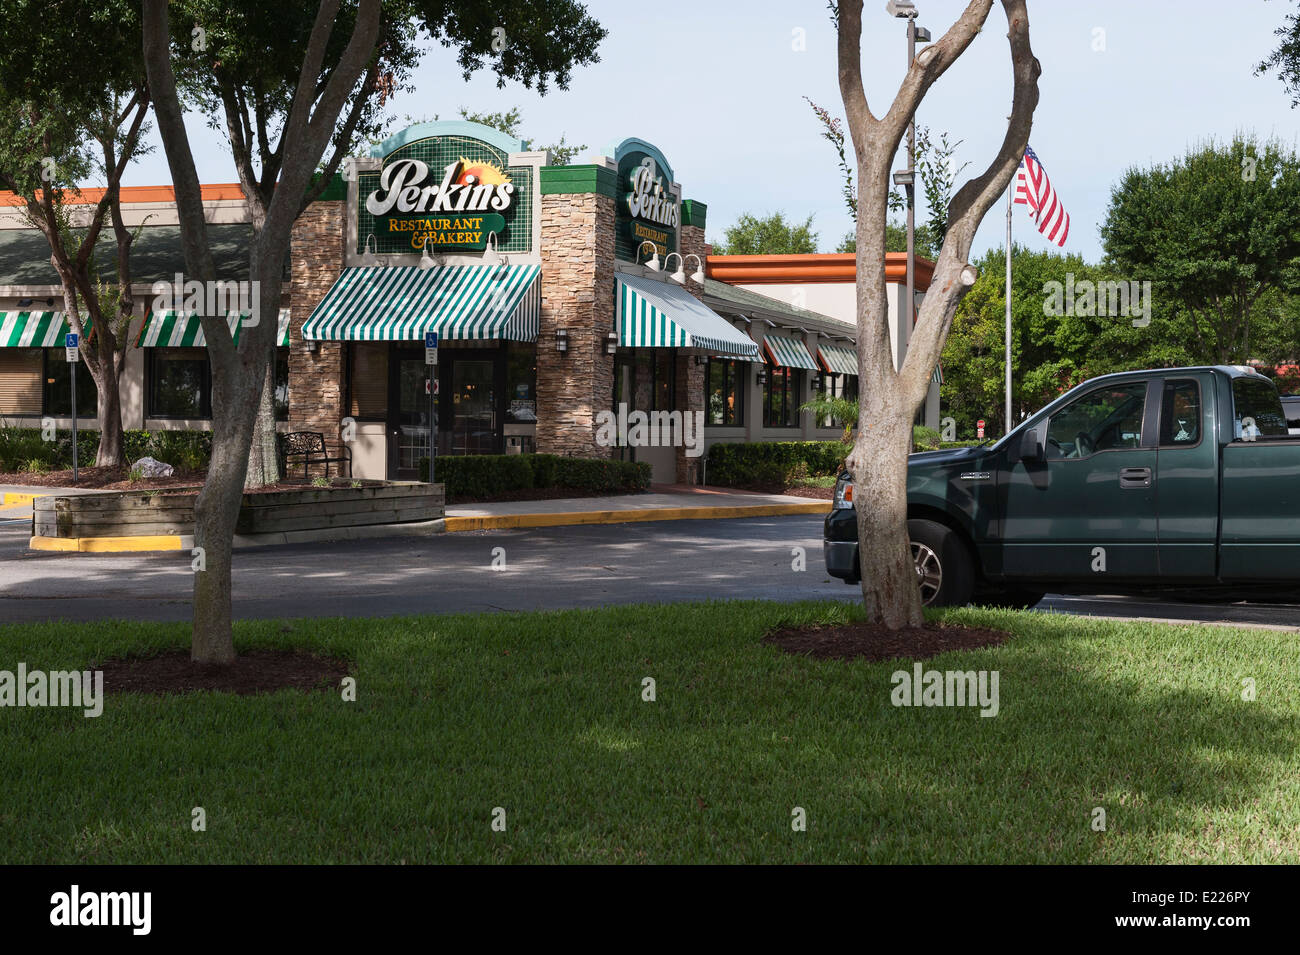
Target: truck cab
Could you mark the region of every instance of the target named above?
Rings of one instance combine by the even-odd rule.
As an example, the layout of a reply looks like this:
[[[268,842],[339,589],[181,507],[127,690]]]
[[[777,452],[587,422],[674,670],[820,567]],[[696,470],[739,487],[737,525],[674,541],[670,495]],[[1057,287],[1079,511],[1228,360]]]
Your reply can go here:
[[[910,455],[908,470],[908,527],[924,603],[935,605],[963,604],[973,599],[1000,605],[1032,606],[1045,593],[1131,593],[1196,588],[1265,591],[1300,582],[1300,441],[1288,434],[1287,419],[1273,382],[1245,366],[1205,366],[1120,373],[1096,378],[1075,387],[996,442],[985,446]],[[827,572],[852,584],[871,569],[859,567],[851,476],[843,474],[823,530]]]

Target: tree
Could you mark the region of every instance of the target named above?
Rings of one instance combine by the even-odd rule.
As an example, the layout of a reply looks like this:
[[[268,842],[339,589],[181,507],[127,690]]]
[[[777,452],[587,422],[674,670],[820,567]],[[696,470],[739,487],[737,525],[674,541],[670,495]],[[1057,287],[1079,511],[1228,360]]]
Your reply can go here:
[[[1283,25],[1274,31],[1274,35],[1280,38],[1279,46],[1264,60],[1255,67],[1255,75],[1260,75],[1275,70],[1286,91],[1291,96],[1291,108],[1295,108],[1300,102],[1300,13],[1292,13],[1286,17]]]
[[[0,184],[22,200],[22,213],[49,243],[51,264],[58,276],[68,323],[84,344],[82,356],[96,385],[100,437],[95,464],[115,467],[124,461],[120,382],[124,369],[134,302],[131,285],[130,249],[136,233],[125,226],[120,205],[120,182],[129,163],[144,151],[141,145],[150,99],[138,43],[139,7],[128,0],[110,0],[92,5],[66,0],[11,0],[0,26]],[[103,282],[95,251],[107,220],[115,243],[115,281]],[[72,202],[83,197],[79,184],[97,178],[106,184],[100,199],[88,206]]]
[[[522,0],[513,8],[515,31],[504,39],[496,7],[484,0],[409,0],[381,5],[378,0],[322,0],[314,11],[311,4],[266,5],[254,0],[191,0],[179,6],[173,25],[166,0],[144,0],[143,49],[158,122],[175,187],[187,271],[201,283],[216,280],[200,192],[177,83],[179,76],[188,101],[223,119],[232,154],[253,222],[249,275],[263,315],[276,316],[292,227],[301,210],[327,186],[350,143],[373,132],[379,105],[374,98],[394,91],[418,53],[419,28],[444,45],[459,47],[459,64],[465,78],[489,61],[500,85],[513,78],[544,93],[551,80],[565,89],[573,65],[591,62],[604,31],[575,0]],[[226,664],[236,657],[231,635],[231,545],[249,461],[254,425],[273,355],[276,322],[263,321],[244,329],[236,346],[224,316],[200,316],[212,364],[213,447],[209,472],[195,507],[196,562],[192,660]],[[330,144],[334,154],[321,165]]]
[[[919,591],[908,544],[906,476],[913,417],[926,396],[933,367],[937,363],[958,304],[978,278],[978,271],[967,261],[975,231],[986,212],[1006,190],[1024,154],[1038,97],[1039,64],[1031,51],[1025,0],[1002,0],[1007,20],[1013,79],[1011,118],[1000,148],[986,170],[959,188],[947,209],[947,229],[929,289],[922,302],[902,367],[896,371],[888,332],[884,250],[892,162],[906,129],[929,88],[966,50],[987,19],[993,0],[972,0],[952,27],[913,59],[889,109],[877,118],[868,105],[861,73],[862,0],[841,0],[836,9],[839,83],[857,168],[856,273],[859,381],[872,383],[860,392],[860,428],[847,462],[854,479],[863,597],[868,620],[892,629],[923,624]]]
[[[1251,338],[1252,320],[1261,297],[1273,290],[1300,291],[1300,234],[1294,227],[1300,219],[1300,157],[1276,141],[1261,142],[1253,136],[1238,135],[1229,145],[1205,144],[1171,163],[1127,171],[1113,191],[1101,233],[1108,261],[1128,279],[1152,281],[1158,297],[1180,306],[1189,321],[1193,351],[1212,363],[1245,362],[1253,357]]]
[[[725,230],[725,237],[722,243],[715,244],[714,254],[744,255],[759,254],[802,254],[817,252],[818,234],[812,230],[813,215],[809,215],[802,223],[787,222],[782,212],[778,211],[760,218],[748,213],[742,214],[736,222]]]
[[[463,119],[497,129],[513,138],[524,139],[521,135],[522,115],[518,107],[512,107],[504,112],[472,112],[461,106],[459,113]],[[588,148],[586,144],[568,145],[563,133],[557,143],[536,148],[551,151],[551,165],[569,165],[577,154]]]

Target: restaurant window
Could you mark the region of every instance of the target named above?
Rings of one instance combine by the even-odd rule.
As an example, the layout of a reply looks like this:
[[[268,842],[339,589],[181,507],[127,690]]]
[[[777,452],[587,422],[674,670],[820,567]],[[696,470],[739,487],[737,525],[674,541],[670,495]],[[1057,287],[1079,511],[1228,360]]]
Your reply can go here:
[[[745,363],[735,360],[708,358],[705,376],[705,402],[706,424],[716,426],[743,426],[744,418]]]
[[[287,421],[289,409],[289,349],[285,347],[276,347],[274,390],[273,396],[275,419],[279,421]]]
[[[206,348],[148,348],[148,416],[154,418],[207,419],[211,417],[211,372]]]
[[[98,413],[97,396],[97,387],[83,356],[76,362],[67,362],[65,348],[43,349],[44,359],[44,414],[56,416],[71,416],[71,376],[74,365],[76,370],[77,410],[78,417],[96,417]]]
[[[624,370],[620,375],[616,369],[615,394],[615,407],[621,402],[627,404],[630,410],[652,411],[657,410],[672,410],[675,379],[675,366],[672,349],[639,349],[631,361],[623,360],[616,361],[616,367]]]
[[[42,354],[41,349],[0,347],[0,415],[42,415]]]
[[[763,391],[763,426],[770,428],[791,428],[798,427],[798,412],[803,381],[802,370],[785,367],[768,367],[767,371],[767,379]]]
[[[510,342],[507,346],[506,371],[507,407],[505,420],[509,423],[533,423],[537,422],[536,367],[536,345]]]
[[[356,342],[349,345],[348,379],[349,387],[348,414],[356,420],[386,420],[388,413],[388,357],[389,347],[387,342],[377,343]]]

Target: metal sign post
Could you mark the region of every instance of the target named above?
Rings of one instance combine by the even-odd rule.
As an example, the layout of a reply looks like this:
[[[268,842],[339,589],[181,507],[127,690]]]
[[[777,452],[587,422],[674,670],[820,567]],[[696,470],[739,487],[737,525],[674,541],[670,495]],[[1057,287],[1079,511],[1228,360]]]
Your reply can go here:
[[[437,434],[437,382],[436,378],[439,336],[437,332],[426,332],[424,337],[425,349],[425,360],[429,370],[428,391],[430,396],[429,465],[429,483],[434,483],[435,477],[436,444]]]
[[[67,332],[65,340],[65,351],[66,359],[70,366],[72,429],[72,456],[73,484],[78,483],[78,447],[76,381],[77,375],[77,363],[79,359],[79,348],[78,335],[74,332]]]

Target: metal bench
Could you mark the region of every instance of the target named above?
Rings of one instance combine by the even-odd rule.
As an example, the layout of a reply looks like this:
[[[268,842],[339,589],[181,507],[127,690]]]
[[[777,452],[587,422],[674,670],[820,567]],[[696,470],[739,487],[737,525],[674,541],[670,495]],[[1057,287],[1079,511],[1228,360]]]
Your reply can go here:
[[[304,479],[308,476],[310,465],[323,463],[325,468],[325,476],[330,477],[330,465],[347,463],[347,477],[352,476],[352,461],[350,449],[340,445],[337,455],[331,456],[326,446],[323,434],[319,432],[301,431],[278,434],[282,471],[287,472],[289,465],[302,461]]]

